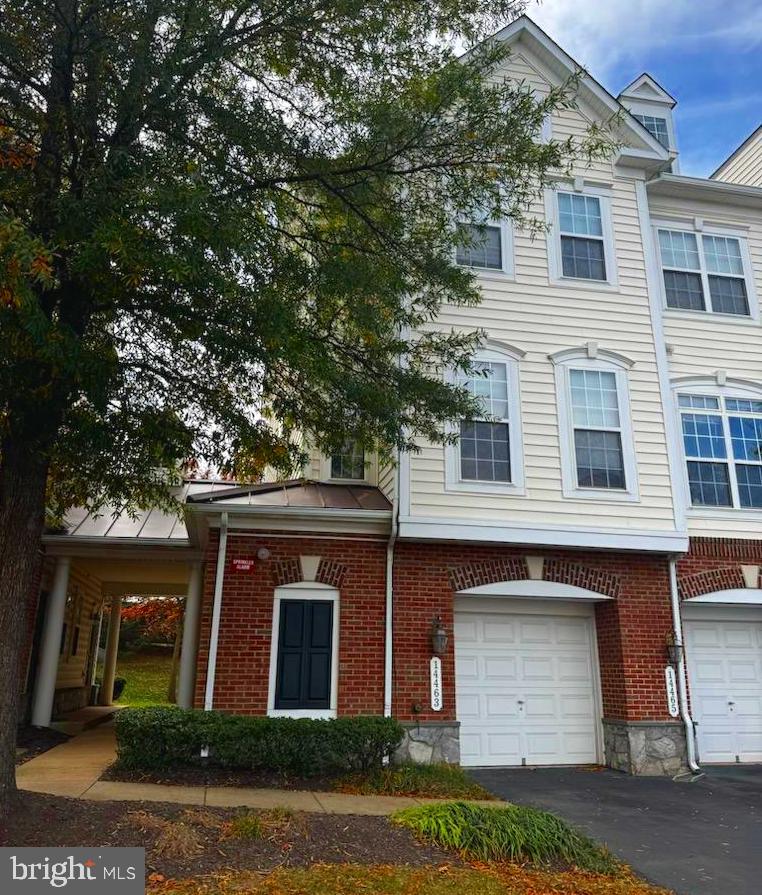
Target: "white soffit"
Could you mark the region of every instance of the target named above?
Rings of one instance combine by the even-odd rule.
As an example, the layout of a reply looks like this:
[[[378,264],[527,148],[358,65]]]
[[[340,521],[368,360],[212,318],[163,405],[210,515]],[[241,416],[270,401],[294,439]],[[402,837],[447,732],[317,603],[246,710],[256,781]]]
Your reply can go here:
[[[611,597],[576,586],[548,581],[526,580],[517,580],[492,583],[462,590],[457,592],[457,596],[473,596],[516,597],[543,599],[578,600],[590,602],[611,600]]]

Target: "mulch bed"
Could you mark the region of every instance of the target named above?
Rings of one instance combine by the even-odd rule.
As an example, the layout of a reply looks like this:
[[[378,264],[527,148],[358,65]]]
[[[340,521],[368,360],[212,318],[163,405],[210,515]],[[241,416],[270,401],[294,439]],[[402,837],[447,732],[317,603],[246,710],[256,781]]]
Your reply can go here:
[[[310,791],[335,791],[338,782],[347,775],[302,777],[285,775],[281,772],[246,770],[234,770],[211,767],[181,767],[152,772],[123,770],[112,764],[101,776],[101,780],[140,783],[171,784],[195,786],[212,786],[258,788]]]
[[[395,864],[416,866],[460,863],[453,855],[435,847],[419,844],[409,832],[392,825],[384,817],[308,814],[294,814],[282,828],[257,839],[229,838],[224,824],[242,813],[238,810],[178,806],[164,803],[87,801],[21,792],[5,826],[0,829],[0,845],[51,847],[100,846],[145,846],[147,875],[158,874],[166,878],[181,878],[231,869],[269,872],[279,866],[305,867],[317,863]],[[161,834],[153,827],[162,820],[178,821],[192,829],[198,840],[198,849],[188,858],[158,854],[155,849]]]
[[[28,726],[19,729],[17,736],[17,743],[16,766],[20,765],[42,753],[71,739],[68,735],[50,728],[43,728]]]

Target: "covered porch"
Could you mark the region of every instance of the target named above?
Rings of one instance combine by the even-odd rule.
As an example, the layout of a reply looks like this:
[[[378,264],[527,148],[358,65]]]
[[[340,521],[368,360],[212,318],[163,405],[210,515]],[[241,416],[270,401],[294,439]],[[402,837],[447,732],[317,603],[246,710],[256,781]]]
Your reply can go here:
[[[46,727],[63,715],[93,704],[108,706],[112,703],[118,658],[123,599],[127,597],[178,596],[183,597],[182,640],[177,683],[177,703],[184,707],[192,706],[203,576],[204,533],[195,527],[190,533],[183,517],[154,510],[135,515],[107,510],[98,516],[74,509],[66,519],[65,530],[44,535],[45,558],[35,620],[27,659],[26,682],[29,721],[35,727]],[[178,504],[184,505],[189,492],[226,486],[221,484],[186,482],[177,491]],[[105,634],[105,649],[99,649]]]

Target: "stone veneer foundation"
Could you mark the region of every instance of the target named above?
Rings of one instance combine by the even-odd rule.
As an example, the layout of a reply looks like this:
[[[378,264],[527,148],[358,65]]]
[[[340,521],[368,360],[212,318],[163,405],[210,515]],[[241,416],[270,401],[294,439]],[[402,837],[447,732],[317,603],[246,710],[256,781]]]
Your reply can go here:
[[[683,724],[678,721],[622,721],[603,719],[605,757],[607,765],[612,768],[636,775],[651,776],[675,775],[688,770],[685,731]]]
[[[459,764],[460,760],[459,731],[459,722],[453,721],[429,722],[404,722],[405,736],[395,755],[396,762],[412,762],[420,764],[444,763]]]

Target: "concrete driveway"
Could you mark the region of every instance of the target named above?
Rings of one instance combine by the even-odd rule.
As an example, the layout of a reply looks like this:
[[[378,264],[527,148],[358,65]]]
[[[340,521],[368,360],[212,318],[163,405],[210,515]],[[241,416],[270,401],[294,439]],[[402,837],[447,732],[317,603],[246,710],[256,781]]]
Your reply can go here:
[[[697,782],[674,782],[670,779],[634,777],[611,771],[562,768],[522,769],[473,769],[470,774],[483,786],[504,799],[552,811],[607,846],[649,881],[675,890],[680,895],[759,895],[762,891],[762,765],[711,769]]]

